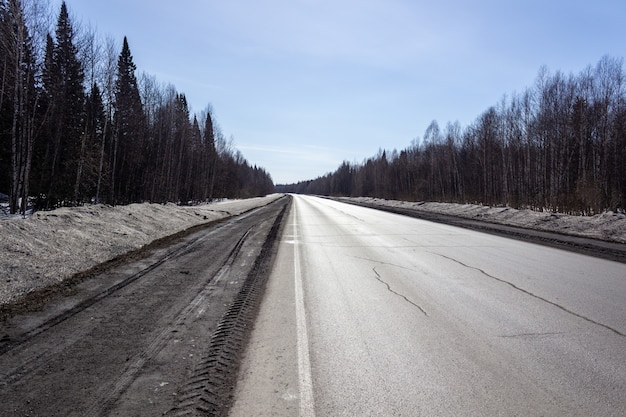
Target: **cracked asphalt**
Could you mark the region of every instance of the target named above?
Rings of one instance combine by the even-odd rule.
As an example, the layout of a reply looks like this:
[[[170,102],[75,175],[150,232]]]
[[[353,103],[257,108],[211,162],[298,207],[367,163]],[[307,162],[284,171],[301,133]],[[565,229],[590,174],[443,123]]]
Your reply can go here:
[[[417,416],[448,415],[609,416],[626,415],[626,265],[553,248],[309,196],[294,196],[258,317],[241,366],[231,416],[273,415],[278,416]]]

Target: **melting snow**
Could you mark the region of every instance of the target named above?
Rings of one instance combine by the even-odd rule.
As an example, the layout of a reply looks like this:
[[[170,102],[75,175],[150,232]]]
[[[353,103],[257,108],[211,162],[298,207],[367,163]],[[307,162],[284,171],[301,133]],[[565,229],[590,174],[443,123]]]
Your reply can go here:
[[[153,204],[136,204],[114,207],[103,205],[96,205],[73,208],[62,208],[47,212],[37,212],[25,218],[17,216],[1,216],[0,227],[0,304],[9,302],[31,291],[63,280],[79,272],[129,251],[139,248],[159,238],[164,237],[198,224],[236,214],[267,203],[281,196],[276,194],[261,198],[227,201],[197,206],[184,206]],[[547,230],[626,243],[626,215],[622,213],[608,212],[594,216],[584,217],[499,207],[464,204],[403,202],[369,198],[354,198],[353,200],[398,207],[408,207],[419,210],[465,217],[535,229]]]

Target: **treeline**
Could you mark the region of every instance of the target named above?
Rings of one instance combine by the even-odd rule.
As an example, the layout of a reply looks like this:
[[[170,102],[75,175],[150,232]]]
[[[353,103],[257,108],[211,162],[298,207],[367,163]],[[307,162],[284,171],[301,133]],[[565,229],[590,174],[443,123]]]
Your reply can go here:
[[[435,120],[426,130],[423,138],[402,151],[383,151],[359,164],[345,162],[335,171],[317,179],[296,184],[277,186],[277,191],[327,195],[360,196],[421,201],[468,202],[584,214],[626,208],[626,114],[623,60],[604,56],[595,67],[589,66],[578,75],[552,74],[542,67],[534,85],[520,94],[514,94],[484,112],[470,125],[464,128],[457,123],[448,123],[442,131]]]
[[[213,119],[209,107],[201,114],[191,116],[185,96],[170,85],[162,85],[149,75],[136,76],[136,68],[126,37],[120,49],[110,37],[101,42],[94,32],[83,28],[78,34],[71,21],[66,4],[62,4],[56,23],[42,0],[0,0],[0,192],[9,193],[11,213],[24,211],[29,197],[33,195],[39,209],[93,202],[120,204],[145,201],[156,202],[183,202],[205,201],[217,198],[245,198],[274,192],[271,176],[262,169],[249,164],[238,151],[234,151]]]

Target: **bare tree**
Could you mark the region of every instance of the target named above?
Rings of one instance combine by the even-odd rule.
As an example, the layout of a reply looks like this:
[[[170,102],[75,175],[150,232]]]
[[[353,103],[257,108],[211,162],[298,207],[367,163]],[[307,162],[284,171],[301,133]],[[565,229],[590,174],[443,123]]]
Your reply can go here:
[[[0,4],[0,44],[2,72],[2,80],[0,92],[0,108],[3,113],[11,114],[10,125],[10,136],[11,140],[10,151],[10,199],[9,204],[11,213],[25,212],[29,193],[31,168],[32,164],[35,138],[38,129],[36,115],[38,95],[35,87],[39,69],[36,62],[37,49],[33,41],[33,37],[28,28],[29,21],[39,31],[40,17],[37,12],[41,9],[34,7],[29,8],[30,20],[27,16],[23,3],[19,0],[10,0]]]

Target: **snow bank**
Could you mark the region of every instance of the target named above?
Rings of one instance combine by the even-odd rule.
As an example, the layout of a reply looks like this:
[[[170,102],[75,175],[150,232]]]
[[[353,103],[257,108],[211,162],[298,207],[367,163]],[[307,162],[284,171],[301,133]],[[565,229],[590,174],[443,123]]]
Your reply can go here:
[[[409,208],[415,210],[450,215],[477,220],[482,220],[494,223],[516,226],[530,229],[541,230],[586,237],[615,242],[626,243],[626,214],[609,211],[593,216],[576,216],[557,213],[543,212],[528,210],[519,210],[507,207],[493,207],[481,205],[428,202],[408,202],[364,197],[358,198],[348,198],[350,200],[390,207],[396,207]]]
[[[12,216],[0,221],[0,304],[4,304],[38,288],[59,282],[73,275],[132,250],[137,249],[157,239],[168,236],[193,226],[237,214],[268,203],[281,196],[276,194],[267,197],[242,200],[235,200],[196,206],[177,206],[173,204],[134,204],[123,206],[96,205],[72,208],[63,208],[46,212],[37,212],[26,218]]]

